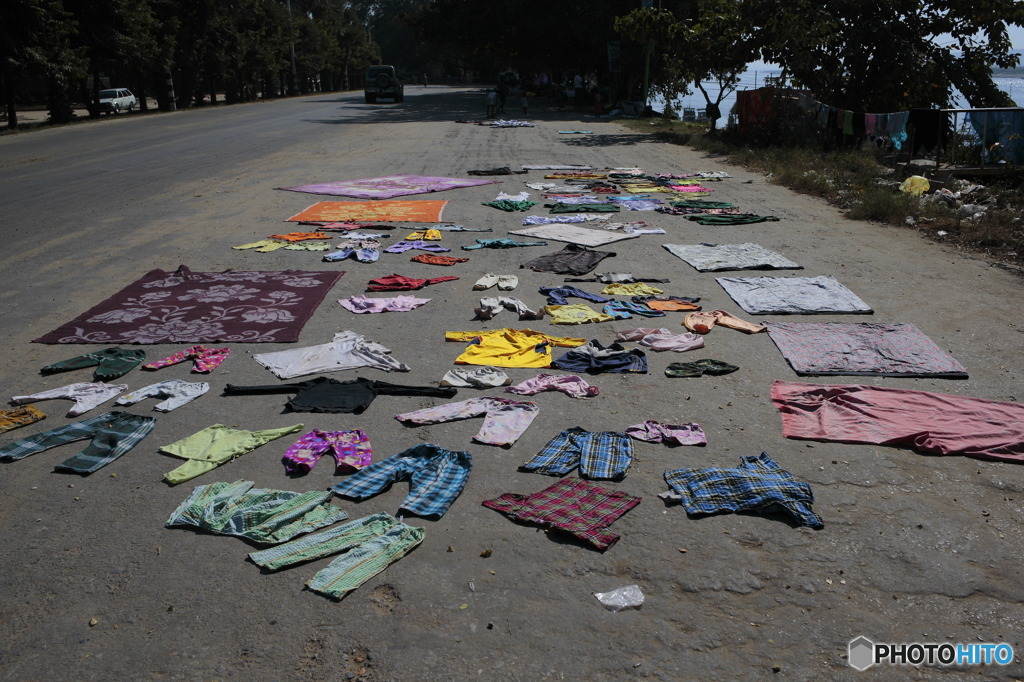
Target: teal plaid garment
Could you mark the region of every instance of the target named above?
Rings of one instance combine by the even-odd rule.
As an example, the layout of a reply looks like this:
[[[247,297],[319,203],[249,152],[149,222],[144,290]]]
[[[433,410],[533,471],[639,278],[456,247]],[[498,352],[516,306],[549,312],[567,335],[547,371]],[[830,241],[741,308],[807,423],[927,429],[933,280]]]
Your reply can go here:
[[[665,471],[664,478],[671,488],[681,496],[682,505],[688,514],[712,514],[725,511],[756,511],[761,512],[782,511],[790,515],[797,523],[814,528],[824,528],[823,520],[812,511],[813,494],[809,484],[798,480],[772,460],[766,452],[759,455],[743,457],[741,466],[735,469],[713,468],[694,468]]]
[[[306,585],[309,589],[318,593],[338,599],[343,597],[389,566],[403,557],[419,545],[425,535],[424,529],[398,523],[384,534],[358,545],[333,561],[325,568],[316,574]]]
[[[342,525],[263,550],[249,554],[249,558],[258,565],[269,570],[277,570],[294,564],[307,562],[344,551],[385,533],[399,522],[387,513],[379,513],[358,519]]]
[[[334,523],[349,517],[346,512],[330,504],[333,493],[329,491],[312,491],[301,493],[289,491],[253,488],[255,482],[240,480],[232,483],[218,482],[196,487],[186,500],[172,513],[165,526],[191,525],[213,533],[238,536],[263,544],[274,544],[284,542],[296,536]]]

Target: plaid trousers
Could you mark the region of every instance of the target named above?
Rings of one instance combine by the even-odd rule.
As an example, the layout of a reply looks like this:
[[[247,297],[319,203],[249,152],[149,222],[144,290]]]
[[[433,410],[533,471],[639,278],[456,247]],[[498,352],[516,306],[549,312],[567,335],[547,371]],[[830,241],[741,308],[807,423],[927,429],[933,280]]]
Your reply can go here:
[[[410,491],[400,508],[421,516],[442,516],[461,493],[468,479],[472,463],[472,456],[467,452],[452,452],[432,444],[423,443],[382,461],[362,469],[345,481],[334,486],[332,490],[340,496],[363,500],[382,492],[395,481],[410,480]]]
[[[57,446],[91,437],[92,441],[84,450],[56,466],[56,470],[82,474],[89,474],[114,461],[129,451],[149,434],[156,425],[155,418],[114,411],[74,423],[68,424],[18,440],[0,449],[0,461],[14,461]]]
[[[633,443],[625,434],[616,432],[588,432],[579,427],[574,427],[563,431],[550,440],[535,456],[521,466],[523,470],[550,475],[564,475],[579,465],[581,475],[585,478],[598,479],[614,479],[623,477],[631,464],[633,457]]]

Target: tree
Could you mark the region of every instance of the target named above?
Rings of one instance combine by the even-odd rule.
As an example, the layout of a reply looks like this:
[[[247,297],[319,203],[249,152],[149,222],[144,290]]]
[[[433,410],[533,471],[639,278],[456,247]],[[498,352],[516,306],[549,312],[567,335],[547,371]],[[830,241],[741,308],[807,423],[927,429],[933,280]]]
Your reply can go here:
[[[996,87],[991,77],[991,66],[1008,67],[1018,64],[1018,57],[1012,53],[1006,25],[1024,23],[1024,4],[1015,0],[843,0],[825,3],[815,0],[741,0],[742,15],[754,31],[763,60],[781,65],[795,84],[811,90],[818,99],[837,107],[872,112],[902,111],[915,107],[951,106],[954,86],[962,92],[973,107],[1013,105]]]

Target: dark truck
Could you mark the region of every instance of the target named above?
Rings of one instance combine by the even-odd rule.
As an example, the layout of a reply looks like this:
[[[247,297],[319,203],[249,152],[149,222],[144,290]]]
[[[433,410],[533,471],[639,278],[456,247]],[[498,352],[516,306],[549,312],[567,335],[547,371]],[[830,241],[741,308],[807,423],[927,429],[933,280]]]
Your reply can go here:
[[[399,79],[394,67],[389,65],[374,65],[368,67],[365,83],[365,90],[364,94],[366,103],[374,103],[380,98],[392,98],[394,102],[402,102],[404,98],[404,87]]]

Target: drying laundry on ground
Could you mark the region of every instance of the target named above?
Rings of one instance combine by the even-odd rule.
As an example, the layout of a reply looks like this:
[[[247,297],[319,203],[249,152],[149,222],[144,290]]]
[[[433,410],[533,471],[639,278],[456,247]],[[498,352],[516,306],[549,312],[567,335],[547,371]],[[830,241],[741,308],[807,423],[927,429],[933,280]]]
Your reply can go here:
[[[841,323],[772,323],[768,327],[769,336],[795,372],[801,375],[869,375],[903,377],[913,376],[926,377],[967,378],[967,370],[913,324]]]
[[[722,213],[720,214],[706,214],[686,215],[687,219],[702,225],[741,225],[768,222],[776,222],[780,220],[777,216],[763,216],[755,214],[730,214]]]
[[[458,280],[459,278],[455,276],[448,276],[422,279],[418,278],[412,278],[396,274],[392,274],[386,276],[370,280],[367,286],[367,290],[372,291],[396,291],[417,290],[427,286],[444,282]]]
[[[594,339],[579,347],[566,353],[549,365],[553,367],[572,372],[584,372],[589,374],[610,373],[647,373],[648,369],[646,355],[640,349],[627,349],[620,344],[614,343],[607,347],[603,346],[598,340]]]
[[[594,277],[584,278],[566,278],[562,281],[569,282],[600,282],[608,284],[621,282],[624,283],[641,282],[658,283],[670,283],[668,279],[637,277],[631,273],[598,273]]]
[[[87,475],[114,461],[131,450],[152,431],[156,424],[155,418],[114,411],[61,426],[12,442],[0,448],[0,461],[5,462],[15,461],[64,444],[91,438],[89,445],[83,450],[55,467],[56,471]]]
[[[429,302],[432,299],[419,298],[412,296],[403,296],[376,298],[370,298],[363,295],[354,295],[346,299],[339,299],[338,303],[351,312],[360,314],[367,313],[400,312],[411,311]]]
[[[365,238],[361,239],[350,239],[340,242],[336,250],[323,256],[323,262],[336,262],[352,258],[363,263],[373,263],[378,261],[380,257],[380,242],[374,238]]]
[[[699,334],[707,334],[716,325],[730,328],[750,334],[766,331],[766,326],[754,324],[741,319],[725,311],[719,310],[687,313],[682,324],[689,330]]]
[[[603,313],[611,316],[617,319],[630,319],[635,315],[648,318],[661,317],[665,317],[665,312],[653,309],[644,304],[630,301],[612,300],[605,304],[602,309]]]
[[[518,277],[514,275],[504,274],[500,275],[496,275],[492,273],[486,273],[477,280],[473,286],[473,290],[485,290],[497,286],[499,290],[508,291],[515,289],[518,284]]]
[[[640,303],[654,310],[667,311],[697,311],[701,310],[701,306],[696,303],[700,301],[700,297],[659,296],[644,295],[642,296],[633,296],[631,300],[636,303]]]
[[[231,348],[211,348],[206,346],[196,345],[163,358],[141,366],[143,370],[155,370],[190,360],[194,361],[191,373],[208,373],[220,366],[231,352]]]
[[[616,333],[616,341],[636,341],[642,345],[656,351],[667,351],[684,352],[704,347],[704,341],[702,337],[690,332],[675,334],[664,328],[639,328],[620,331]]]
[[[94,377],[95,382],[104,382],[119,378],[129,372],[145,359],[145,352],[141,350],[129,350],[114,347],[92,352],[45,366],[40,370],[40,374],[47,375],[95,366]]]
[[[474,250],[484,248],[493,248],[498,249],[535,246],[546,246],[547,242],[542,241],[528,242],[522,242],[507,238],[500,238],[498,239],[475,239],[475,244],[471,245],[463,245],[461,250]]]
[[[569,286],[560,286],[556,287],[539,287],[538,292],[547,296],[548,303],[554,305],[568,305],[568,297],[574,297],[581,298],[588,301],[599,303],[604,303],[611,300],[602,296],[583,291],[575,287]]]
[[[422,443],[389,458],[365,467],[344,481],[330,488],[337,495],[361,501],[385,491],[395,482],[409,480],[409,493],[401,504],[400,509],[424,517],[442,517],[458,497],[466,485],[472,466],[472,456],[467,452],[453,452],[429,443]]]
[[[530,225],[560,224],[575,223],[582,223],[607,220],[612,216],[592,214],[585,215],[580,213],[573,215],[545,216],[528,216],[522,219],[523,226]]]
[[[5,433],[31,424],[46,418],[45,413],[33,406],[29,406],[6,409],[0,409],[0,433]]]
[[[332,431],[324,431],[315,429],[302,436],[288,448],[282,458],[286,473],[291,476],[308,474],[325,454],[331,454],[335,461],[335,474],[340,475],[364,468],[372,462],[372,449],[369,438],[363,430],[359,429]]]
[[[705,243],[695,245],[663,244],[662,246],[671,253],[688,263],[700,272],[753,269],[802,269],[802,267],[780,255],[757,244],[750,243],[732,244],[718,244]]]
[[[388,253],[402,253],[412,250],[419,250],[438,253],[448,252],[452,249],[433,244],[428,241],[421,240],[411,241],[403,240],[390,245],[383,250]]]
[[[497,297],[484,297],[480,299],[480,306],[473,309],[478,320],[490,320],[504,309],[517,313],[521,321],[542,319],[546,313],[544,309],[536,310],[531,308],[518,298],[512,297],[501,296]]]
[[[529,200],[529,193],[525,191],[514,195],[511,195],[504,192],[499,193],[496,198],[488,202],[484,202],[482,205],[491,207],[508,212],[524,211],[528,210],[538,203]]]
[[[231,247],[236,250],[244,250],[253,249],[259,253],[266,253],[280,250],[321,251],[329,250],[331,247],[329,241],[295,241],[272,239],[263,239],[258,241]],[[324,238],[328,237],[325,233]]]
[[[580,346],[586,343],[586,339],[579,338],[557,337],[528,329],[521,330],[505,328],[488,331],[450,331],[445,334],[446,341],[461,341],[469,344],[464,352],[455,359],[455,364],[491,365],[505,367],[545,368],[551,365],[551,347],[556,346],[571,347]]]
[[[460,263],[469,262],[468,258],[445,256],[441,256],[430,254],[421,254],[410,258],[411,262],[415,262],[441,266],[451,266]]]
[[[688,514],[699,515],[745,511],[763,513],[784,513],[799,525],[819,529],[824,527],[823,521],[812,509],[813,495],[810,484],[798,480],[789,472],[783,469],[765,452],[759,455],[743,457],[740,467],[734,469],[718,468],[694,468],[665,471],[664,477],[672,491],[661,494],[662,498],[679,500]]]
[[[601,551],[606,551],[620,539],[619,535],[605,529],[641,502],[641,498],[619,491],[611,490],[578,478],[567,478],[558,481],[547,488],[536,493],[527,495],[508,493],[482,503],[486,507],[502,512],[512,520],[532,524],[566,533]]]
[[[380,395],[409,396],[424,396],[450,398],[456,395],[458,389],[446,387],[400,385],[360,378],[344,381],[323,377],[319,377],[303,382],[282,384],[249,386],[226,384],[224,395],[244,395],[290,393],[296,394],[285,403],[289,410],[296,412],[344,413],[362,413]]]
[[[525,174],[527,171],[513,171],[508,165],[503,167],[498,167],[490,169],[480,169],[467,171],[467,175],[480,176],[512,175],[515,174]]]
[[[17,404],[24,404],[38,401],[56,399],[65,399],[74,401],[74,405],[69,409],[67,416],[79,416],[122,393],[129,387],[125,384],[113,384],[80,382],[28,395],[14,396],[10,399]]]
[[[369,202],[333,201],[318,202],[286,220],[290,222],[349,222],[358,221],[436,223],[441,222],[443,210],[448,202],[443,200],[418,200],[414,201],[391,200]]]
[[[274,373],[278,378],[287,379],[309,374],[369,367],[390,371],[409,371],[409,367],[393,358],[390,349],[363,336],[352,331],[343,331],[335,334],[331,342],[314,346],[254,355],[253,359]]]
[[[540,226],[513,230],[509,230],[509,234],[567,242],[584,246],[598,246],[637,237],[639,235],[625,231],[613,234],[606,231],[584,228],[573,225],[557,224],[550,224]]]
[[[589,432],[579,427],[572,427],[556,435],[532,458],[520,466],[522,470],[541,474],[561,476],[578,467],[581,477],[591,479],[617,480],[624,477],[632,463],[634,454],[632,442],[625,434],[617,432]]]
[[[616,252],[597,251],[573,244],[568,244],[559,251],[544,255],[524,263],[519,267],[541,272],[552,272],[556,274],[583,275],[593,270],[605,258],[616,256]]]
[[[568,304],[566,305],[546,305],[543,310],[550,318],[550,324],[580,324],[613,321],[615,316],[602,312],[598,312],[584,304]]]
[[[191,526],[210,533],[240,537],[261,544],[276,544],[345,519],[349,516],[345,511],[330,504],[333,494],[329,491],[311,491],[302,493],[283,490],[256,488],[254,481],[239,480],[232,482],[219,482],[195,487],[191,494],[173,511],[164,527]]]
[[[297,424],[289,427],[252,431],[229,428],[222,424],[215,424],[173,443],[160,447],[160,451],[188,461],[164,475],[164,480],[173,485],[185,482],[208,472],[227,462],[231,461],[271,441],[296,432],[303,428],[304,424]]]
[[[858,385],[819,385],[774,381],[771,390],[771,400],[782,416],[783,436],[790,438],[909,447],[924,454],[955,455],[1010,462],[1024,462],[1024,404],[914,390]]]
[[[489,388],[511,384],[511,379],[506,373],[493,367],[486,366],[471,368],[455,368],[447,372],[440,382],[440,386],[445,386],[473,388]]]
[[[179,380],[169,380],[156,383],[120,396],[115,402],[116,405],[133,405],[147,398],[164,398],[164,400],[153,407],[154,411],[169,412],[191,402],[208,392],[210,387],[207,382],[187,382]]]
[[[756,314],[820,314],[835,313],[870,314],[874,311],[869,306],[834,278],[829,276],[807,277],[764,277],[722,277],[715,279],[720,285],[745,312]]]
[[[439,241],[443,238],[438,228],[429,228],[427,229],[419,229],[411,233],[405,237],[405,241]]]
[[[691,362],[672,362],[665,368],[665,375],[669,377],[684,378],[695,378],[705,375],[718,376],[738,371],[739,367],[719,360],[711,359],[704,359]]]
[[[412,175],[392,175],[387,176],[277,188],[283,190],[316,194],[344,196],[365,199],[389,199],[394,197],[436,192],[460,188],[490,184],[497,181],[473,180],[447,177]]]
[[[396,415],[395,419],[404,423],[416,425],[434,424],[483,416],[484,422],[472,440],[484,444],[504,446],[512,445],[527,429],[536,417],[539,411],[538,406],[531,402],[489,397],[485,397],[444,404]],[[443,389],[451,391],[456,389]]]
[[[630,426],[625,431],[626,435],[636,440],[647,442],[678,446],[691,445],[705,446],[707,442],[706,435],[700,426],[694,423],[684,424],[666,424],[651,420]]]
[[[506,387],[506,392],[524,395],[533,395],[546,391],[556,391],[564,393],[574,398],[586,398],[599,395],[599,388],[589,384],[579,376],[573,375],[556,375],[541,373],[514,386]]]

